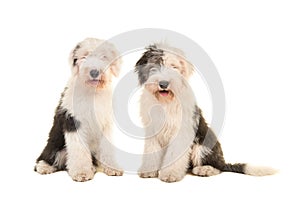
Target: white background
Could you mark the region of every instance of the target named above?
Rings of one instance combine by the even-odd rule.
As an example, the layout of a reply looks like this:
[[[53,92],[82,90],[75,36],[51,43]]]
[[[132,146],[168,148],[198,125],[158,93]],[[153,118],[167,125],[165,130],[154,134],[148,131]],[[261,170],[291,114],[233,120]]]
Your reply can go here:
[[[101,199],[105,198],[140,199],[184,198],[207,199],[255,199],[272,198],[299,199],[298,185],[299,179],[299,129],[300,97],[299,93],[300,43],[300,7],[296,1],[196,1],[154,1],[31,1],[12,1],[0,2],[0,44],[1,66],[0,80],[1,102],[0,106],[1,126],[0,154],[1,158],[1,199],[56,199],[86,198]],[[208,54],[216,65],[222,79],[226,96],[226,119],[220,140],[222,144],[226,160],[230,162],[245,162],[272,166],[281,170],[279,174],[268,177],[252,177],[238,174],[226,173],[213,177],[206,178],[187,176],[179,183],[168,184],[155,179],[140,179],[137,175],[126,174],[122,177],[109,177],[99,172],[93,180],[85,183],[73,182],[65,172],[42,176],[32,171],[35,160],[45,145],[52,122],[54,110],[70,73],[67,60],[69,53],[76,43],[87,37],[109,38],[123,32],[148,27],[168,29],[181,33],[198,43]],[[124,62],[123,70],[130,70],[139,56],[135,60]],[[211,109],[200,104],[208,116]]]

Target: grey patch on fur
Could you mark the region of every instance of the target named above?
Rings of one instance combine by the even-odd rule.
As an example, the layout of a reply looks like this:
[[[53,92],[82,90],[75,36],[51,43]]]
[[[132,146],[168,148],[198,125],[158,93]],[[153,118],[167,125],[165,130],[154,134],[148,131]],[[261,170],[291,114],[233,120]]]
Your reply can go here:
[[[163,50],[159,49],[158,49],[156,45],[151,45],[145,49],[148,51],[144,52],[143,56],[139,59],[135,66],[135,72],[139,73],[138,74],[139,84],[141,85],[145,83],[149,77],[149,76],[151,69],[155,68],[159,68],[162,66],[163,62],[163,58],[164,54]]]

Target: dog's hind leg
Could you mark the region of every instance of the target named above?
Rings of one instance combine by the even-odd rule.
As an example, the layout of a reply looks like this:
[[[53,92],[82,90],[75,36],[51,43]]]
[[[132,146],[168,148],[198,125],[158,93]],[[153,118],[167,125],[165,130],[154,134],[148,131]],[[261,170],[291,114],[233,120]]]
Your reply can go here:
[[[49,138],[47,142],[47,144],[39,157],[37,158],[36,163],[34,170],[41,174],[49,174],[59,170],[63,170],[65,167],[65,148],[64,150],[65,142],[62,127],[60,123],[59,122],[59,114],[56,114],[54,120],[53,126],[49,134]]]
[[[208,155],[212,153],[212,150],[209,148],[199,144],[193,144],[192,148],[191,157],[191,163],[193,167],[192,172],[194,175],[203,176],[210,176],[219,174],[221,171],[210,165],[211,163],[204,163],[207,156]],[[225,164],[224,160],[222,157],[217,161]]]

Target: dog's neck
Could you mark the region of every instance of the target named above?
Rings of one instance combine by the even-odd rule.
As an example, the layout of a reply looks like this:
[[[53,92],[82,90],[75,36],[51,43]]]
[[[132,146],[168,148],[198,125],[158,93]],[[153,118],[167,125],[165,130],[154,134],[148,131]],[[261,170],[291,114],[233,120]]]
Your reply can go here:
[[[75,95],[77,93],[78,95],[83,96],[86,98],[92,97],[100,95],[100,96],[104,94],[107,95],[112,92],[112,88],[110,84],[108,84],[103,88],[93,87],[86,84],[81,80],[77,79],[79,78],[73,77],[75,78],[71,78],[68,83],[68,87],[73,89]]]
[[[110,109],[112,104],[112,90],[111,86],[109,86],[103,89],[97,89],[87,85],[77,80],[75,79],[77,78],[73,78],[71,79],[70,79],[67,85],[67,89],[65,92],[62,106],[68,110],[68,111],[74,115],[84,115],[84,113],[97,110],[101,110],[104,108]]]

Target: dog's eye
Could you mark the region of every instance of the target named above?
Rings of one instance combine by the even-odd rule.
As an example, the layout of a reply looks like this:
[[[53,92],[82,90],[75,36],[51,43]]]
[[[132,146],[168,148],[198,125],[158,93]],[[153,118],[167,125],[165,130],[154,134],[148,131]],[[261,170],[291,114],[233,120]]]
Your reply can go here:
[[[107,59],[107,56],[106,55],[102,55],[101,58],[102,59]]]
[[[158,71],[158,69],[156,68],[151,68],[150,71],[150,73],[154,73]]]
[[[76,59],[76,62],[74,59],[74,63],[79,66],[83,66],[81,65],[86,61],[86,57],[81,57],[80,59]],[[74,66],[75,66],[75,65],[74,64]]]
[[[86,61],[86,57],[85,56],[80,58],[80,62],[82,62]]]
[[[77,63],[78,59],[76,58],[75,57],[73,61],[73,65],[74,67]]]
[[[174,69],[179,69],[178,66],[174,65],[176,64],[171,64],[171,67]]]

